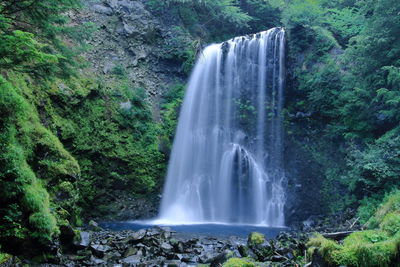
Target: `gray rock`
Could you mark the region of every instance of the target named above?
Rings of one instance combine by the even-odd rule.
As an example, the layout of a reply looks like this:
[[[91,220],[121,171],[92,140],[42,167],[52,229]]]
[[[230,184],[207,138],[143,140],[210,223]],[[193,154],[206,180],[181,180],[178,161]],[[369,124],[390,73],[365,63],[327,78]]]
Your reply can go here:
[[[181,262],[178,260],[168,260],[170,261],[165,261],[164,266],[167,267],[177,267],[181,266]]]
[[[96,12],[97,13],[107,15],[109,16],[113,14],[113,10],[110,8],[103,5],[97,4],[93,6],[92,5],[92,10]]]
[[[90,250],[91,250],[94,256],[101,258],[103,258],[106,252],[111,250],[111,247],[110,247],[106,245],[94,244],[90,246]]]
[[[109,61],[105,63],[103,69],[103,73],[106,74],[110,73],[113,69],[115,66],[115,65],[113,62],[109,62]]]
[[[134,26],[124,23],[123,26],[123,30],[126,35],[131,36],[136,36],[140,34],[140,30],[139,32]]]
[[[132,107],[132,103],[129,99],[128,101],[120,103],[120,108],[124,110],[130,110]]]
[[[83,231],[81,232],[80,233],[80,241],[78,246],[81,248],[85,248],[89,246],[90,242],[90,233],[88,232]]]
[[[143,258],[139,255],[134,255],[127,257],[121,260],[121,263],[130,264],[137,264],[141,262],[141,258]]]
[[[146,230],[142,229],[138,231],[137,231],[130,235],[129,239],[129,243],[135,244],[139,244],[143,240],[146,235]],[[142,246],[144,246],[143,243]]]
[[[165,252],[171,252],[173,250],[173,246],[172,246],[167,242],[163,242],[165,243],[162,243],[160,247],[161,247],[161,249]]]
[[[138,252],[139,251],[138,248],[134,247],[132,247],[128,248],[124,253],[124,256],[125,258],[133,255],[136,255]]]
[[[99,259],[93,256],[92,255],[90,261],[94,263],[96,265],[106,264],[106,261],[105,261],[101,259]]]

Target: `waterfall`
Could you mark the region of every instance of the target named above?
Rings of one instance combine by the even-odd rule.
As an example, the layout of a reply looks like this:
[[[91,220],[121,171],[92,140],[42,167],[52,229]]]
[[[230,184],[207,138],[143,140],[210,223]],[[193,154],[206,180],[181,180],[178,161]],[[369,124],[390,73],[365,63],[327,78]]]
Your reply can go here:
[[[282,113],[284,93],[285,71],[284,63],[285,53],[285,31],[280,28],[274,28],[267,31],[247,36],[237,37],[224,43],[211,45],[205,48],[197,62],[190,79],[181,111],[168,169],[162,200],[159,221],[167,223],[191,223],[198,222],[260,224],[270,226],[283,226],[285,197],[284,186]]]

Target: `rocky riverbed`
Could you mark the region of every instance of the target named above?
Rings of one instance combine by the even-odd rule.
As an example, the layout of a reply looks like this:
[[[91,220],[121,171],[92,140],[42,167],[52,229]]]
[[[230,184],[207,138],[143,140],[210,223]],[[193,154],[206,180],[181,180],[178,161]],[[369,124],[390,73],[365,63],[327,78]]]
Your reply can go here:
[[[115,232],[102,229],[95,231],[83,230],[77,233],[78,238],[69,239],[65,234],[60,246],[55,255],[47,258],[42,266],[197,266],[202,264],[208,266],[222,266],[229,258],[244,258],[248,261],[257,263],[257,266],[293,266],[304,260],[306,234],[283,232],[273,239],[269,239],[260,234],[251,234],[249,238],[231,237],[213,237],[201,235],[176,233],[168,228],[156,227],[137,231],[121,231]],[[23,263],[16,258],[12,258],[5,265],[12,266],[31,262],[25,260]]]
[[[321,258],[315,257],[318,255],[307,255],[306,243],[311,235],[317,231],[327,237],[339,240],[343,239],[348,233],[362,229],[352,209],[328,217],[314,216],[305,221],[294,231],[284,231],[273,237],[265,236],[259,233],[252,233],[248,237],[222,236],[176,232],[166,227],[156,227],[135,231],[131,230],[117,231],[102,229],[93,221],[80,230],[75,230],[70,227],[61,227],[60,239],[41,257],[37,257],[32,260],[25,260],[29,257],[11,257],[3,266],[22,266],[26,264],[38,266],[35,262],[45,262],[41,266],[153,266],[282,266],[325,266]]]

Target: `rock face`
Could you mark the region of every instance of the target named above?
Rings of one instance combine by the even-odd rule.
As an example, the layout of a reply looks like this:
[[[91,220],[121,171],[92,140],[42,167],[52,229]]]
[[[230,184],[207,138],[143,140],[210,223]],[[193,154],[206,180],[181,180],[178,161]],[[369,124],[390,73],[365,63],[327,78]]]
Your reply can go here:
[[[132,84],[132,88],[143,88],[152,99],[155,108],[157,108],[159,99],[163,92],[172,84],[185,79],[186,75],[182,72],[181,65],[173,61],[163,60],[165,42],[173,37],[168,25],[166,25],[148,11],[142,1],[136,0],[105,0],[100,3],[91,1],[86,2],[86,8],[78,14],[75,15],[73,19],[75,23],[81,23],[90,22],[95,24],[99,30],[93,33],[92,37],[88,44],[92,47],[86,55],[87,59],[92,63],[93,71],[103,77],[112,72],[115,67],[122,66],[126,71]]]
[[[154,121],[160,122],[161,118],[160,111],[160,105],[163,95],[178,83],[183,84],[187,78],[182,68],[182,62],[168,56],[168,42],[175,37],[170,26],[164,21],[150,13],[145,7],[145,0],[89,0],[84,2],[85,7],[77,13],[70,14],[73,25],[81,25],[85,23],[91,23],[95,25],[97,30],[92,33],[91,38],[86,43],[91,47],[84,55],[90,64],[89,69],[84,69],[104,81],[104,85],[119,86],[119,80],[118,73],[128,80],[127,87],[133,91],[143,89],[152,107]],[[102,220],[121,220],[154,217],[158,212],[159,201],[158,192],[154,192],[144,197],[133,197],[127,188],[115,188],[108,192],[109,201],[102,208]],[[123,110],[130,109],[134,103],[128,102],[115,103]],[[162,181],[155,187],[160,189]],[[109,99],[105,101],[114,101]]]

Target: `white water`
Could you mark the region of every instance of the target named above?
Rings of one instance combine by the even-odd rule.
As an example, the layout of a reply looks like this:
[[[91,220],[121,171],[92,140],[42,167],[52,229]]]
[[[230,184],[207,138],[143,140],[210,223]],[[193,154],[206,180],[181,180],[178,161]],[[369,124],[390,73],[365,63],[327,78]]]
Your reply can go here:
[[[214,223],[255,224],[270,226],[283,226],[285,197],[284,186],[285,179],[282,155],[282,114],[284,87],[285,34],[283,29],[275,28],[251,36],[237,37],[224,43],[210,45],[205,49],[197,62],[190,79],[181,111],[177,130],[174,142],[162,199],[160,215],[156,223],[167,224]]]

